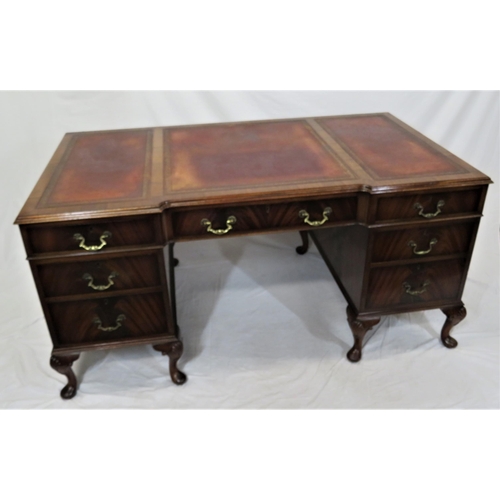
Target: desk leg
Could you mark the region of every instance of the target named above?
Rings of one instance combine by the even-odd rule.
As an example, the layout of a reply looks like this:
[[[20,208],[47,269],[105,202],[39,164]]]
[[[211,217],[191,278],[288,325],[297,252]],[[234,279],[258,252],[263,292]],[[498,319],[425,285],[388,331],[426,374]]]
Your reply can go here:
[[[380,318],[365,319],[365,320],[358,318],[354,310],[349,305],[347,308],[347,316],[348,322],[355,340],[353,347],[348,351],[347,358],[352,362],[358,362],[362,356],[362,343],[366,333],[368,331],[374,326],[380,322]]]
[[[459,344],[454,338],[450,336],[450,332],[452,328],[464,319],[466,315],[466,309],[462,305],[457,307],[443,308],[442,311],[447,317],[443,326],[441,333],[441,340],[444,345],[448,348],[454,348]]]
[[[306,231],[299,231],[302,241],[302,245],[297,247],[296,251],[299,255],[303,255],[308,251],[309,245],[309,241],[308,232]]]
[[[60,394],[63,399],[71,399],[77,394],[77,382],[76,377],[71,367],[74,361],[75,361],[79,358],[80,354],[67,355],[65,356],[52,354],[50,361],[51,367],[59,373],[66,376],[68,380],[68,384],[62,389]]]
[[[181,385],[185,383],[187,379],[186,375],[177,368],[177,363],[181,356],[183,351],[183,345],[181,341],[177,340],[178,341],[170,342],[165,344],[153,345],[154,349],[162,353],[162,355],[169,355],[169,365],[170,375],[173,382],[177,385]]]

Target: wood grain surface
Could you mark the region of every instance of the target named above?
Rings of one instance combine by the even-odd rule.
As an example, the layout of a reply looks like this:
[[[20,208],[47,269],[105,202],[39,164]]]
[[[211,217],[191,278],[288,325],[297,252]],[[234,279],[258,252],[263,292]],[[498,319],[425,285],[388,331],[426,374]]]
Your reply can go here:
[[[183,240],[227,237],[271,231],[300,230],[303,245],[296,250],[304,255],[310,235],[349,304],[346,314],[355,342],[347,357],[354,362],[361,360],[363,336],[381,319],[379,315],[441,307],[447,316],[442,335],[443,343],[450,348],[458,345],[449,332],[465,315],[461,298],[490,178],[388,113],[379,114],[310,118],[111,131],[72,133],[65,136],[17,218],[54,347],[50,365],[69,379],[61,397],[70,398],[76,394],[76,378],[70,367],[80,351],[149,343],[168,357],[172,382],[181,385],[187,378],[176,366],[184,348],[177,334],[174,242]],[[167,281],[163,246],[169,246]]]
[[[388,113],[366,115],[308,118],[111,131],[72,133],[65,136],[15,222],[23,224],[158,213],[169,207],[203,206],[328,196],[333,194],[367,192],[372,193],[394,193],[420,189],[453,188],[491,183],[488,177]]]

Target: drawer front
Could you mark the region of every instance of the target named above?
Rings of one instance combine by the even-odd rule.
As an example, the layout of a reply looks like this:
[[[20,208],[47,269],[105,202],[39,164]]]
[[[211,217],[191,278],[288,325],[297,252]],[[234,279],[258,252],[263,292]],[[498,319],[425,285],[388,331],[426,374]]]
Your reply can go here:
[[[464,253],[468,252],[477,221],[444,225],[424,225],[417,228],[404,230],[381,231],[375,232],[371,262],[383,262],[406,259],[420,259],[424,257],[432,257]]]
[[[421,306],[434,301],[459,300],[460,288],[466,261],[462,259],[453,259],[444,261],[422,264],[416,264],[372,269],[370,272],[367,297],[366,309],[376,310],[398,306],[410,305]]]
[[[478,212],[480,203],[482,190],[480,188],[470,190],[435,193],[421,193],[412,195],[389,197],[382,197],[378,199],[376,214],[376,221],[395,220],[435,220],[443,216]]]
[[[57,340],[59,345],[95,343],[125,339],[130,339],[167,334],[167,323],[163,297],[161,293],[154,294],[137,294],[132,296],[112,297],[104,299],[54,303],[48,305]]]
[[[161,286],[161,274],[162,270],[155,254],[122,258],[80,261],[67,263],[38,265],[38,274],[45,296],[49,297],[84,294],[93,294],[105,291],[109,292],[158,286]]]
[[[176,237],[211,237],[273,229],[286,228],[311,229],[322,226],[326,227],[335,223],[355,221],[357,214],[357,197],[344,197],[340,198],[321,200],[308,200],[301,202],[267,204],[247,206],[238,206],[223,208],[219,207],[210,209],[178,211],[174,211],[172,215],[173,230]]]
[[[156,217],[150,217],[141,219],[115,220],[108,222],[97,222],[89,224],[61,225],[48,226],[42,225],[33,225],[26,228],[31,251],[36,254],[63,251],[86,251],[90,253],[94,253],[104,249],[109,249],[130,246],[149,244],[154,244],[161,241],[161,234],[155,229],[156,223]]]

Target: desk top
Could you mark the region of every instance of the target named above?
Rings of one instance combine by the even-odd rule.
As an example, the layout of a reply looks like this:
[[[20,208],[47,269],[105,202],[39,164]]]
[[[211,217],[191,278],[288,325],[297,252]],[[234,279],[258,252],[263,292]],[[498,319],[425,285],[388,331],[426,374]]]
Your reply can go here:
[[[47,222],[162,212],[167,207],[211,205],[297,198],[363,191],[377,194],[422,189],[446,188],[491,183],[488,177],[388,113],[309,118],[91,132],[70,133],[66,134],[16,220],[17,224]]]

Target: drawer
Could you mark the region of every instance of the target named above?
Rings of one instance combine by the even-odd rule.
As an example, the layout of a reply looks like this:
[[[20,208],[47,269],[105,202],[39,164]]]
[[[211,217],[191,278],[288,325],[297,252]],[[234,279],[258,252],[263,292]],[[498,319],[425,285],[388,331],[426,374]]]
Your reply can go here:
[[[36,254],[63,251],[86,251],[93,253],[105,249],[148,244],[154,244],[161,241],[161,231],[155,227],[160,227],[157,223],[157,217],[146,217],[148,218],[118,219],[107,222],[98,222],[70,225],[30,225],[25,228],[28,239],[28,252]]]
[[[156,254],[109,259],[78,261],[69,263],[43,264],[37,266],[38,274],[44,293],[45,297],[50,297],[83,294],[93,294],[105,291],[109,292],[158,286],[161,286],[161,273],[165,271],[161,268]]]
[[[70,344],[86,344],[163,335],[168,334],[165,308],[162,292],[153,294],[139,294],[94,300],[85,300],[69,302],[61,302],[48,304],[49,310],[59,347]]]
[[[436,301],[458,300],[460,298],[462,277],[465,269],[465,259],[451,259],[437,262],[371,269],[369,279],[366,308],[368,310],[378,310],[397,306],[414,305],[418,307]]]
[[[469,222],[440,225],[425,225],[410,229],[402,230],[379,231],[374,234],[371,262],[382,262],[406,259],[420,259],[424,257],[434,257],[468,252],[477,222]]]
[[[246,206],[216,207],[211,209],[174,211],[172,215],[173,232],[176,237],[208,237],[284,228],[310,229],[321,226],[327,226],[339,223],[355,221],[357,214],[357,200],[356,196],[318,200],[309,200],[287,203],[278,203]]]
[[[482,190],[482,188],[469,190],[441,192],[437,193],[420,193],[411,195],[388,197],[380,197],[377,202],[376,217],[376,221],[397,220],[432,220],[451,215],[478,213]]]

